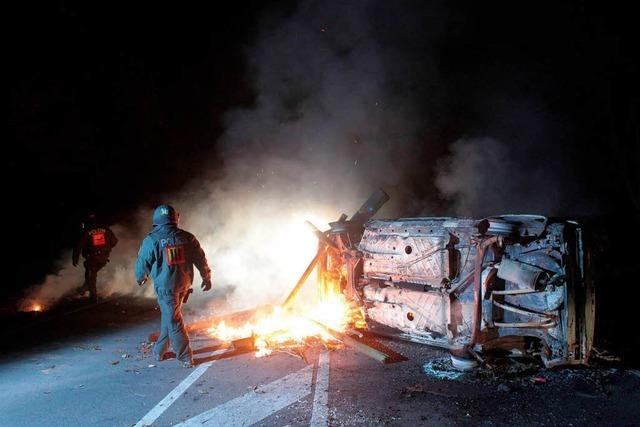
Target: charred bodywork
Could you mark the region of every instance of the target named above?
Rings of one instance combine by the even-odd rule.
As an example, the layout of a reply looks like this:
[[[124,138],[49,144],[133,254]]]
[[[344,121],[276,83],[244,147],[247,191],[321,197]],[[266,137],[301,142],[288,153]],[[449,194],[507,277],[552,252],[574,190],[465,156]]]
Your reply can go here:
[[[413,218],[389,220],[369,220],[389,197],[380,190],[348,221],[344,215],[324,234],[325,242],[321,241],[318,263],[322,286],[337,286],[363,309],[365,327],[377,333],[449,349],[458,357],[481,357],[483,351],[495,349],[540,356],[546,365],[586,363],[593,342],[594,296],[592,284],[586,278],[581,226],[574,221],[550,219],[534,215],[506,215],[481,219],[441,218]]]

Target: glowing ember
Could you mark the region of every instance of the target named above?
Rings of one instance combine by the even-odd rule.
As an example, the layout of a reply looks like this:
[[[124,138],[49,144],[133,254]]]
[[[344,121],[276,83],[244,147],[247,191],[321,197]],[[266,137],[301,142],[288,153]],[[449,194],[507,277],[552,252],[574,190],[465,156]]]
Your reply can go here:
[[[18,305],[18,310],[22,312],[41,312],[45,311],[46,307],[42,302],[37,300],[31,299],[26,299],[21,301],[19,307]]]

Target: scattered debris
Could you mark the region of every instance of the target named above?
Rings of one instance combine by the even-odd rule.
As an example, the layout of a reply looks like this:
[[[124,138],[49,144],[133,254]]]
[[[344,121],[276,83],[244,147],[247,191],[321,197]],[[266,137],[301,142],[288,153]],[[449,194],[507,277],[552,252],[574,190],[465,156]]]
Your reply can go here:
[[[318,325],[334,338],[357,351],[382,363],[386,363],[389,356],[386,354],[370,346],[347,335],[334,330],[318,322],[313,322]]]
[[[246,351],[256,351],[255,341],[255,337],[253,336],[244,338],[236,339],[231,342],[234,350],[239,351],[241,350]]]
[[[455,380],[463,376],[465,372],[462,372],[454,368],[449,357],[445,357],[432,360],[423,365],[423,372],[429,376],[440,379]]]
[[[535,384],[546,384],[548,381],[546,377],[542,376],[536,376],[532,378],[532,382]]]
[[[424,387],[420,384],[416,384],[408,386],[403,390],[402,395],[404,397],[412,397],[415,395],[419,393],[423,393],[424,391]]]
[[[591,358],[600,360],[604,362],[619,362],[622,360],[619,356],[612,354],[607,350],[594,347],[592,347]]]
[[[120,363],[120,361],[118,360],[113,360],[112,362],[111,360],[111,365],[116,365]]]
[[[283,348],[276,348],[275,351],[281,353],[287,354],[289,355],[297,358],[304,361],[307,365],[309,363],[308,362],[303,352],[299,349],[293,348],[289,349]]]
[[[502,383],[498,385],[497,390],[501,392],[507,392],[511,391],[511,388],[507,385],[503,383]]]
[[[495,379],[506,378],[516,378],[536,374],[540,369],[540,364],[536,363],[532,360],[511,358],[497,357],[499,358],[492,359],[490,363],[485,363],[475,374],[479,377]]]
[[[138,347],[139,355],[137,356],[137,360],[141,360],[150,356],[153,346],[153,342],[144,341],[142,343],[141,341],[139,348]]]
[[[340,342],[322,342],[322,344],[325,349],[325,350],[332,351],[338,350],[343,348],[345,346]]]
[[[149,363],[148,368],[153,368],[157,366],[154,364],[150,364]]]

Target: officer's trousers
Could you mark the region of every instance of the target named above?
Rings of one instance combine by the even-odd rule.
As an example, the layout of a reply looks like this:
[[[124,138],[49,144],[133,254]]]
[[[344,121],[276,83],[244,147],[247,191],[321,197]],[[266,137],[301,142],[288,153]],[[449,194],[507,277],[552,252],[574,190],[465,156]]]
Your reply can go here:
[[[97,275],[100,269],[104,267],[108,261],[108,259],[102,257],[98,258],[90,257],[85,259],[84,265],[85,269],[85,280],[83,285],[81,289],[89,291],[90,295],[90,299],[95,302],[97,299],[97,289],[96,285],[97,279]]]
[[[161,321],[160,334],[157,342],[153,349],[154,357],[160,359],[167,350],[170,342],[178,360],[185,362],[192,360],[192,351],[190,346],[189,339],[184,323],[181,310],[182,302],[185,292],[173,294],[156,289],[157,299],[161,312]]]

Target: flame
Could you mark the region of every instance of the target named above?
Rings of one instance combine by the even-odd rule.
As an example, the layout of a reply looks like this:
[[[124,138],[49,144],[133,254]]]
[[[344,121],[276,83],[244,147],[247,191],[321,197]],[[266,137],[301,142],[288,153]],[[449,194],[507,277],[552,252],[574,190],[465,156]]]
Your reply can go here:
[[[318,291],[314,300],[310,302],[298,300],[294,303],[292,308],[286,309],[278,305],[267,313],[258,314],[244,324],[237,326],[229,326],[223,321],[209,328],[207,333],[223,341],[228,342],[237,339],[253,336],[255,345],[257,349],[256,356],[259,357],[271,354],[273,349],[297,346],[302,345],[307,338],[315,337],[325,342],[336,341],[318,323],[342,333],[350,326],[361,323],[362,315],[361,310],[353,303],[348,301],[339,290],[339,286],[334,278],[325,277],[318,281],[309,279],[316,287]]]
[[[45,307],[44,306],[41,302],[31,299],[26,299],[21,302],[18,308],[19,311],[24,312],[40,312],[44,311]]]
[[[340,253],[326,252],[322,264],[322,276],[317,268],[305,282],[305,290],[314,292],[301,292],[289,308],[277,306],[267,311],[258,312],[243,324],[233,325],[223,321],[212,325],[206,332],[224,342],[253,337],[258,357],[270,354],[274,349],[299,346],[312,336],[326,343],[334,340],[319,323],[336,331],[343,332],[353,325],[361,326],[363,320],[362,311],[342,293],[340,284],[345,282],[347,273]],[[269,261],[268,271],[260,270],[259,275],[248,266],[256,260],[243,258],[242,245],[238,245],[235,250],[227,251],[220,263],[225,265],[226,279],[236,283],[252,283],[255,287],[251,292],[271,293],[277,299],[284,298],[282,284],[296,282],[305,267],[318,251],[318,240],[309,230],[303,219],[308,219],[321,228],[329,222],[312,215],[302,214],[283,217],[274,216],[266,226],[263,220],[248,233],[244,242],[261,251]],[[246,295],[246,301],[250,300],[251,295]]]
[[[237,292],[229,296],[229,305],[237,310],[243,310],[280,300],[287,291],[287,287],[293,286],[306,266],[316,253],[318,246],[318,241],[305,224],[306,218],[321,228],[327,228],[330,216],[313,215],[306,212],[286,214],[270,212],[259,218],[243,216],[238,219],[234,216],[232,222],[234,233],[224,233],[220,237],[213,232],[202,241],[206,252],[215,253],[217,283],[231,284]]]

